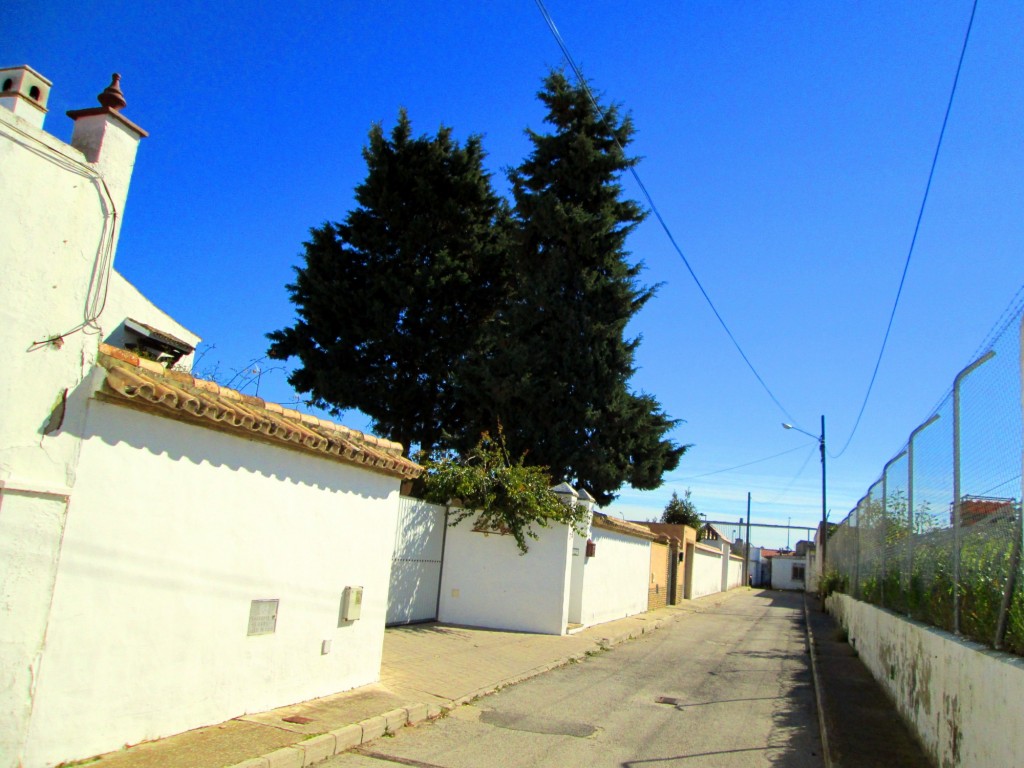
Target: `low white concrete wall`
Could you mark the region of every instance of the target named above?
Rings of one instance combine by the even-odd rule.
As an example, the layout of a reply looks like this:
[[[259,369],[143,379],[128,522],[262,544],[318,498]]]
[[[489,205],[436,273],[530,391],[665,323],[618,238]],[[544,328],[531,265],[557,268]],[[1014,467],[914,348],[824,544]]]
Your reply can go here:
[[[1020,766],[1024,747],[1024,659],[993,651],[838,593],[827,599],[827,606],[849,634],[850,641],[877,680],[884,686],[935,762],[944,767]]]
[[[596,545],[596,556],[586,559],[583,572],[584,578],[580,623],[588,626],[645,612],[647,608],[651,541],[599,528],[595,526],[592,530],[591,537]]]
[[[722,578],[722,554],[712,552],[702,549],[698,546],[694,552],[693,575],[691,598],[696,598],[720,592]]]
[[[123,746],[368,684],[379,678],[390,566],[399,495],[399,479],[94,400],[89,405],[76,481],[67,514],[52,605],[23,760],[25,768],[36,768],[118,749]],[[247,636],[251,600],[280,599],[275,633]],[[361,619],[339,626],[340,596],[347,585],[364,587]],[[331,641],[330,652],[322,654],[322,641]]]
[[[573,537],[571,528],[564,525],[538,529],[539,540],[528,540],[529,553],[521,555],[512,536],[472,531],[473,518],[469,517],[456,526],[448,528],[441,585],[439,621],[472,626],[560,635],[565,633],[568,614]]]
[[[730,556],[728,568],[728,589],[733,589],[743,585],[743,559]]]

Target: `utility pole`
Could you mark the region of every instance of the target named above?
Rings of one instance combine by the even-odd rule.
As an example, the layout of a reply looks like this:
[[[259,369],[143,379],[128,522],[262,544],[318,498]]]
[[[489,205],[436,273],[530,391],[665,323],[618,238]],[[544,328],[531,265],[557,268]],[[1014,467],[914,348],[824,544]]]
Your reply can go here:
[[[752,582],[749,571],[750,559],[750,550],[751,546],[750,537],[751,494],[748,490],[746,525],[746,549],[744,567],[744,580],[749,586]]]

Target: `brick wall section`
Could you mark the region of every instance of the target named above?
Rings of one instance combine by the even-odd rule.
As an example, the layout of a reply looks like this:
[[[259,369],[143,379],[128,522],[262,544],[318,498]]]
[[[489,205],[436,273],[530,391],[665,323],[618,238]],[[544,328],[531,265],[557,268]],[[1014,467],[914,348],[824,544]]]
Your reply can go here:
[[[696,530],[692,527],[680,524],[671,524],[652,522],[635,521],[637,525],[642,525],[656,534],[660,534],[674,541],[676,586],[675,590],[676,604],[682,603],[685,598],[686,590],[686,570],[685,555],[687,544],[694,545],[696,541]],[[684,559],[680,560],[679,556],[680,552],[684,555]],[[671,596],[667,591],[665,595],[666,600]],[[671,573],[671,562],[669,572]]]
[[[675,598],[674,604],[681,604],[684,598],[685,590],[685,564],[684,560],[685,552],[684,542],[677,540],[675,545],[672,549],[672,555],[675,565],[675,588],[674,592]]]
[[[670,566],[669,547],[667,543],[657,542],[651,542],[651,559],[648,606],[648,610],[652,610],[666,606],[669,594],[669,570]]]

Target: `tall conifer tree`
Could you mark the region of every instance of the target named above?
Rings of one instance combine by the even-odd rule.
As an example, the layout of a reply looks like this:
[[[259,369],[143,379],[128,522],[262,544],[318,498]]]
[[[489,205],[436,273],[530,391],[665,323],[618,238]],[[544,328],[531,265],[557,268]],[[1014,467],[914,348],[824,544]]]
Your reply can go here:
[[[626,324],[655,292],[637,282],[642,265],[630,262],[625,240],[646,215],[637,203],[624,198],[618,178],[638,161],[623,154],[633,132],[631,121],[611,105],[604,110],[604,121],[582,86],[571,84],[561,72],[552,72],[538,95],[548,110],[549,133],[528,132],[533,148],[530,156],[510,174],[514,197],[516,270],[510,299],[491,325],[472,371],[472,391],[465,396],[481,427],[503,425],[508,448],[513,455],[526,454],[528,463],[547,466],[554,479],[576,481],[605,505],[625,482],[641,490],[660,486],[663,474],[675,468],[686,448],[665,437],[674,424],[653,397],[629,390],[638,338],[625,338]],[[478,435],[464,434],[468,448]]]
[[[507,292],[507,204],[495,194],[483,165],[484,152],[479,137],[473,136],[461,146],[443,126],[435,136],[413,137],[409,117],[402,110],[389,138],[379,124],[372,127],[364,154],[368,176],[355,190],[357,205],[341,223],[327,223],[311,230],[311,239],[305,245],[305,264],[297,268],[295,281],[287,287],[298,316],[293,326],[268,334],[271,358],[297,357],[301,364],[288,378],[293,387],[333,413],[356,407],[374,419],[374,429],[409,448],[411,443],[429,451],[443,444],[444,431],[459,432],[463,414],[455,386],[468,349],[473,348],[481,329]]]

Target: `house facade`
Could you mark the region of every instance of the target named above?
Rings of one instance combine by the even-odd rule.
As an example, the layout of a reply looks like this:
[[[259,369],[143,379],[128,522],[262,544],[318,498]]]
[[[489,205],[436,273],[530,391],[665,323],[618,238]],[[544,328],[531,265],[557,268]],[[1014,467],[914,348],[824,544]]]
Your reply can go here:
[[[806,591],[807,586],[807,555],[787,554],[779,554],[771,559],[771,589]]]
[[[145,132],[121,114],[125,101],[116,77],[95,107],[69,113],[76,125],[69,145],[42,131],[50,83],[29,67],[0,69],[0,222],[9,246],[0,254],[5,279],[0,282],[0,390],[6,406],[0,425],[0,593],[4,610],[0,666],[7,678],[0,690],[0,767],[37,768],[85,758],[134,743],[371,683],[378,679],[400,484],[421,469],[403,456],[400,446],[191,377],[189,369],[197,336],[156,308],[114,270],[113,263],[136,150]]]

